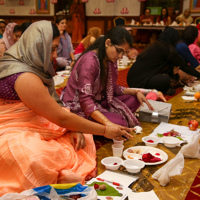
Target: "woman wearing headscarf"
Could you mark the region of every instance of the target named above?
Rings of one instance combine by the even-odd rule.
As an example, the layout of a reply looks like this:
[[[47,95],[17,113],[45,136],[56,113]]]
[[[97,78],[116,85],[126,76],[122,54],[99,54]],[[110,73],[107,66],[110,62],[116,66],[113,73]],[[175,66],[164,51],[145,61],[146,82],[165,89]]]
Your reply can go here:
[[[194,68],[195,68],[199,67],[199,63],[194,57],[190,51],[189,47],[188,47],[189,45],[194,43],[195,40],[198,36],[198,31],[197,27],[191,26],[189,26],[185,28],[182,33],[182,37],[180,41],[177,43],[176,48],[176,49],[179,54],[188,64]]]
[[[21,26],[20,26],[15,23],[9,23],[6,27],[4,33],[3,32],[3,37],[4,38],[0,39],[0,59],[1,59],[5,51],[11,47],[14,43],[18,41],[21,36],[22,32]]]
[[[53,77],[55,73],[53,69],[52,62],[57,56],[56,52],[59,42],[60,33],[56,26],[49,21],[41,21],[31,24],[23,34],[19,41],[10,48],[4,55],[0,63],[0,148],[0,197],[6,193],[19,192],[40,186],[59,183],[80,183],[84,184],[85,179],[94,175],[96,164],[96,152],[92,134],[103,135],[108,138],[123,140],[122,135],[125,137],[132,137],[128,133],[131,129],[115,126],[104,126],[87,120],[69,112],[66,108],[61,108],[61,103],[55,91]]]
[[[118,75],[117,60],[119,59],[129,50],[132,45],[132,38],[128,31],[122,27],[117,26],[108,31],[104,36],[97,39],[93,44],[88,47],[78,59],[75,64],[72,71],[66,87],[61,94],[61,98],[65,106],[69,108],[71,112],[73,112],[81,116],[105,125],[108,124],[112,124],[129,127],[133,127],[140,124],[134,113],[141,103],[146,102],[150,109],[153,109],[145,97],[140,91],[136,89],[125,88],[116,84]]]
[[[88,46],[92,44],[96,39],[100,37],[101,33],[101,29],[97,27],[93,27],[89,29],[88,32],[87,36],[81,41],[75,50],[74,54],[76,55],[79,54],[79,55],[84,51],[86,50]]]
[[[179,35],[178,31],[171,27],[168,27],[161,33],[158,40],[149,46],[141,53],[138,56],[135,63],[131,67],[128,73],[127,78],[127,82],[130,87],[134,87],[152,89],[157,89],[165,94],[172,95],[175,93],[175,90],[173,89],[172,80],[178,78],[177,73],[179,70],[179,68],[186,73],[196,77],[200,77],[200,73],[196,71],[193,67],[189,66],[179,55],[176,51],[175,47],[177,42],[179,39]]]

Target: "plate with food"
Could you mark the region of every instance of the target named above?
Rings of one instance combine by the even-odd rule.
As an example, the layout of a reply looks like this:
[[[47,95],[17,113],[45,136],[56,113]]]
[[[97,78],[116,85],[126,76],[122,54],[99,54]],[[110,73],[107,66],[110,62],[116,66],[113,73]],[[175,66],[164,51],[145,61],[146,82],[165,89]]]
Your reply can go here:
[[[168,155],[163,151],[157,148],[146,146],[135,146],[127,149],[123,152],[123,157],[128,160],[128,159],[132,159],[141,160],[145,162],[145,165],[156,165],[161,164],[167,161],[168,159]]]

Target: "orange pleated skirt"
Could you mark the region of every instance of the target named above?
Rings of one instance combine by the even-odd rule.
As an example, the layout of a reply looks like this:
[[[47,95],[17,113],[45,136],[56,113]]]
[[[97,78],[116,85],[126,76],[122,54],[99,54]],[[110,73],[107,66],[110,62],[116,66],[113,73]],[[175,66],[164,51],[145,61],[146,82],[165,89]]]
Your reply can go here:
[[[76,152],[70,142],[70,134],[67,130],[52,123],[46,119],[36,114],[21,102],[2,105],[2,100],[0,103],[0,178],[0,196],[8,193],[17,192],[21,192],[25,190],[49,184],[64,183],[80,183],[84,184],[85,178],[92,173],[96,166],[96,151],[92,135],[88,134],[84,134],[86,142],[86,148]]]

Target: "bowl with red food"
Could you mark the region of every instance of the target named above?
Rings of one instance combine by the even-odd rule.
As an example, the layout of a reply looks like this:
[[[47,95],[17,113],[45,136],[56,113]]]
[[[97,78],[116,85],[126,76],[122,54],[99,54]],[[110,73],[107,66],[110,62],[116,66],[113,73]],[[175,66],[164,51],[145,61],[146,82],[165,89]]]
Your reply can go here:
[[[146,136],[142,138],[142,141],[146,144],[144,145],[153,147],[157,146],[157,145],[160,141],[161,140],[157,137],[151,136]]]
[[[121,164],[122,166],[123,164],[123,160],[121,158],[117,157],[107,157],[103,159],[102,158],[101,162],[105,167],[106,169],[113,170],[118,170]]]

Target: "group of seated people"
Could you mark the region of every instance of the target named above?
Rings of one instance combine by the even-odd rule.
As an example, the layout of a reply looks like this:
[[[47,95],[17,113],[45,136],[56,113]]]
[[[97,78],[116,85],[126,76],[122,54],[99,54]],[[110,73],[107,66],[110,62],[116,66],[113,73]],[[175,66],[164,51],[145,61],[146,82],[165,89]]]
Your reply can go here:
[[[100,37],[100,30],[91,31],[81,42],[75,51],[80,55],[75,59],[73,48],[69,34],[65,31],[67,23],[66,19],[58,18],[55,25],[49,21],[40,21],[33,23],[24,31],[19,40],[11,45],[4,53],[0,61],[0,167],[0,196],[13,192],[19,192],[36,187],[58,183],[80,183],[84,184],[86,180],[96,175],[96,152],[93,135],[103,136],[110,139],[123,140],[130,139],[135,126],[140,124],[134,113],[140,106],[146,103],[150,110],[155,110],[145,96],[153,90],[163,99],[162,92],[167,93],[172,87],[172,80],[181,69],[188,77],[200,77],[200,73],[196,70],[197,66],[190,64],[179,56],[177,43],[179,39],[179,32],[172,28],[166,28],[157,41],[139,54],[135,62],[130,69],[127,79],[129,89],[116,84],[118,72],[117,60],[121,58],[131,50],[133,42],[131,34],[123,27],[115,27],[109,30],[105,35]],[[53,66],[55,59],[59,65],[59,58],[71,61],[72,70],[66,86],[63,90],[60,97],[56,94],[53,78],[55,71]],[[193,43],[198,35],[197,27],[188,26],[196,34],[192,34],[192,39],[188,39],[187,30],[180,44],[186,47]]]
[[[150,8],[146,8],[143,15],[140,16],[139,20],[140,24],[144,25],[159,23],[157,24],[168,26],[172,24],[174,20],[177,24],[182,25],[186,25],[186,26],[190,25],[193,21],[193,17],[191,17],[191,13],[189,9],[185,9],[183,13],[179,15],[174,18],[169,15],[168,13],[168,9],[164,7],[161,10],[161,15],[155,18],[153,17],[155,16],[151,15],[151,10]],[[154,38],[156,38],[158,32],[153,32],[149,30],[138,30],[138,32],[136,36],[136,41],[145,44],[150,43],[150,41],[152,37],[154,42],[155,39]]]

